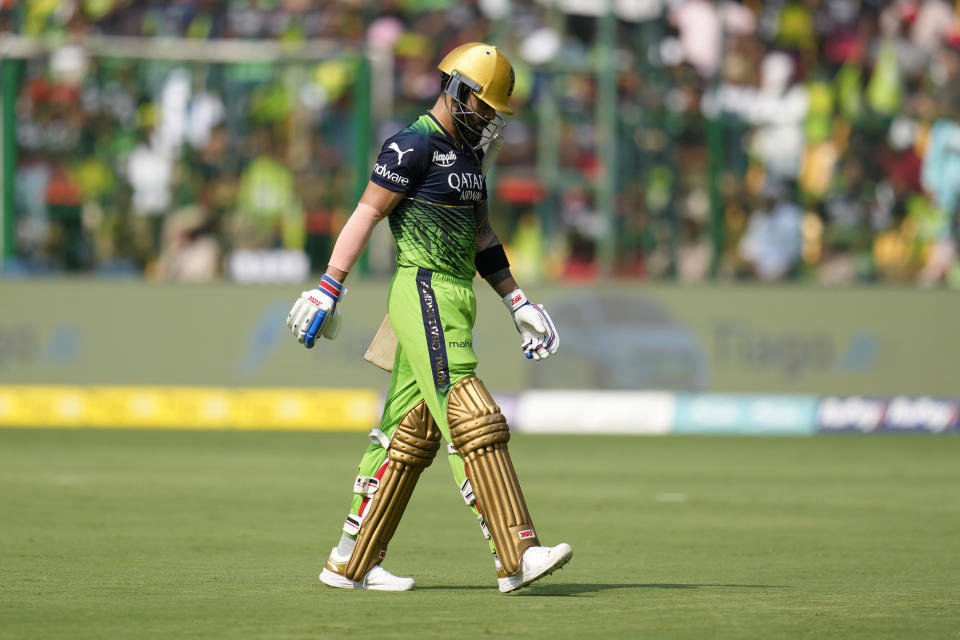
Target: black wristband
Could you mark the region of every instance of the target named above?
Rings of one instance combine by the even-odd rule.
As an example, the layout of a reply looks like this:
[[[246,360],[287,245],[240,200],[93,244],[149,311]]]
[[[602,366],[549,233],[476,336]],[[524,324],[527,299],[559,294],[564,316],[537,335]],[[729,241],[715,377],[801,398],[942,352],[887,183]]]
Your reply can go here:
[[[475,254],[475,265],[478,272],[483,279],[494,273],[510,266],[502,244],[498,244],[487,248]]]

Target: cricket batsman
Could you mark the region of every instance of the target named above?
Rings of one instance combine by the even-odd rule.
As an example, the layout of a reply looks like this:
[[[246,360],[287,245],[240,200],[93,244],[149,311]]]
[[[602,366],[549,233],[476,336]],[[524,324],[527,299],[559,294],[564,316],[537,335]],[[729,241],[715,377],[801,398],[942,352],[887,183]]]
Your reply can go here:
[[[454,478],[468,507],[475,513],[493,552],[500,592],[511,592],[555,571],[572,558],[571,545],[541,546],[508,451],[509,426],[488,390],[476,375],[477,357],[472,347],[476,308],[472,280],[478,272],[502,298],[521,336],[521,349],[528,359],[542,360],[557,352],[560,336],[543,306],[530,303],[512,276],[505,251],[489,222],[483,160],[506,124],[501,115],[514,113],[507,103],[514,87],[514,72],[506,56],[494,46],[471,42],[452,50],[440,63],[442,93],[430,110],[384,143],[364,193],[336,241],[326,270],[317,289],[301,293],[285,321],[301,344],[312,349],[318,336],[335,339],[341,323],[337,305],[344,291],[343,282],[364,249],[374,226],[386,217],[397,246],[397,268],[388,294],[388,318],[396,337],[391,379],[379,428],[371,431],[371,442],[358,467],[353,498],[339,544],[331,552],[319,578],[324,584],[339,588],[402,591],[414,588],[413,578],[393,576],[381,564],[420,475],[431,464],[444,439]]]

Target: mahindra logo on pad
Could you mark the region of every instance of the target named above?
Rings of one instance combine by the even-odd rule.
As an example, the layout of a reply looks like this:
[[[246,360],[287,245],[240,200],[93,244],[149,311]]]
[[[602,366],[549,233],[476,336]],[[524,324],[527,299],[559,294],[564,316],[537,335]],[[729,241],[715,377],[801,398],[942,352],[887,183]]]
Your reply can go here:
[[[535,533],[532,529],[528,529],[518,532],[518,534],[520,539],[527,539],[535,537]]]

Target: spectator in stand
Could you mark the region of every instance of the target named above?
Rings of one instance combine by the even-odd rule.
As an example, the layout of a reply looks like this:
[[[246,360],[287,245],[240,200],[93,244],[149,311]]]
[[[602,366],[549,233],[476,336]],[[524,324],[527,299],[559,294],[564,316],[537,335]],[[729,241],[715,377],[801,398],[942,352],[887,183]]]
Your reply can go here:
[[[283,40],[293,46],[319,38],[334,40],[342,51],[375,43],[390,66],[378,68],[376,93],[389,102],[375,113],[397,126],[438,89],[428,61],[459,42],[496,38],[504,49],[517,52],[515,103],[526,108],[509,129],[499,158],[512,170],[490,174],[491,197],[506,199],[496,226],[529,235],[531,210],[548,236],[537,247],[547,257],[544,277],[600,277],[597,248],[605,234],[617,233],[614,272],[631,277],[702,279],[720,237],[719,274],[733,277],[751,255],[750,271],[768,277],[840,282],[884,280],[960,283],[953,244],[958,214],[943,180],[919,180],[920,163],[936,174],[951,171],[942,151],[943,131],[960,120],[960,34],[957,8],[947,0],[863,0],[736,2],[615,3],[619,18],[615,43],[617,165],[604,168],[598,140],[600,22],[594,16],[566,15],[538,0],[515,0],[511,3],[393,0],[375,5],[357,0],[255,2],[105,0],[101,2],[0,2],[0,32],[62,42],[67,46],[23,63],[17,107],[17,260],[27,269],[71,268],[96,271],[123,262],[152,274],[165,217],[202,197],[219,247],[254,240],[236,232],[236,221],[263,207],[250,198],[252,178],[260,174],[292,209],[289,221],[272,213],[257,244],[304,246],[320,254],[350,205],[356,68],[348,55],[333,60],[273,65],[184,63],[183,123],[196,120],[219,100],[219,157],[197,158],[205,143],[187,124],[178,138],[164,89],[177,71],[151,63],[88,55],[83,42],[102,35],[206,39]],[[788,268],[757,268],[775,248],[761,246],[776,208],[764,204],[748,217],[746,201],[763,197],[763,185],[778,181],[798,188],[779,204],[803,222],[802,248]],[[40,206],[35,196],[53,176],[76,187],[79,214],[53,219],[45,194]],[[610,170],[616,190],[613,228],[600,229],[597,192]],[[707,220],[699,203],[713,180],[719,185],[706,193],[741,194],[709,208]],[[266,125],[271,162],[248,151]],[[559,175],[543,174],[544,154],[556,148]],[[714,212],[722,212],[723,234],[712,234]],[[552,131],[542,128],[547,108],[555,108]],[[156,217],[130,216],[146,206]],[[564,206],[563,189],[578,195]],[[516,246],[532,246],[520,235]]]

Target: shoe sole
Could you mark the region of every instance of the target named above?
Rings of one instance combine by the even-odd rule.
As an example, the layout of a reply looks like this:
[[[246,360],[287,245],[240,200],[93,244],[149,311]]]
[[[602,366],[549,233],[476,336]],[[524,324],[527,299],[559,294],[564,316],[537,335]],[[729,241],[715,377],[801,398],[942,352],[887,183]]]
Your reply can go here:
[[[386,591],[407,591],[412,590],[414,585],[404,588],[395,588],[385,585],[368,585],[350,580],[325,568],[324,568],[319,576],[320,581],[324,584],[331,587],[345,589],[356,589]]]
[[[325,568],[324,568],[319,576],[319,580],[324,584],[331,587],[345,589],[358,589],[363,587],[360,583],[354,582]]]
[[[559,561],[538,575],[520,583],[519,585],[505,591],[501,591],[501,593],[511,593],[519,590],[537,581],[550,575],[556,571],[563,568],[572,558],[573,553],[572,548],[569,553],[561,557]]]

